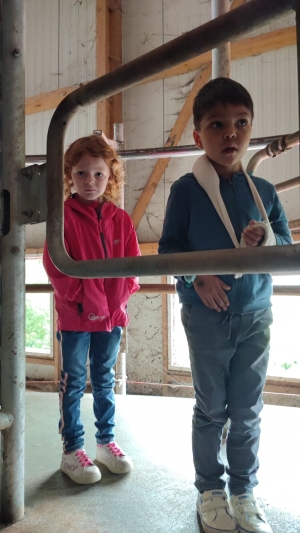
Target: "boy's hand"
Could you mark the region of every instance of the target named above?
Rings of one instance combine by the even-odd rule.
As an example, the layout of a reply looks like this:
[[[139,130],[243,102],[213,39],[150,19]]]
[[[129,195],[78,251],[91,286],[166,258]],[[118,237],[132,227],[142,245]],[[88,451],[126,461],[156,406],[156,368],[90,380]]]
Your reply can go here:
[[[224,283],[221,279],[214,275],[207,275],[203,276],[197,276],[193,283],[195,290],[199,296],[205,306],[218,312],[222,310],[226,311],[229,305],[229,301],[227,296],[225,292],[231,289],[231,287]]]
[[[260,245],[264,239],[265,233],[264,229],[261,227],[253,227],[256,223],[256,221],[252,220],[251,219],[247,227],[243,230],[242,234],[242,238],[243,238],[246,246],[251,246],[255,247],[260,246]]]

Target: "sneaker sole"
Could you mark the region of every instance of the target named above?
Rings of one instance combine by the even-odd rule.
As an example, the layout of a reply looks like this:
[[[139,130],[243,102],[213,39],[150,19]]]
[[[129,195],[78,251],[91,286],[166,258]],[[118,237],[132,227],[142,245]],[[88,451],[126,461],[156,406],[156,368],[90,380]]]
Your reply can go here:
[[[73,475],[72,476],[72,472],[66,471],[64,469],[60,468],[62,472],[66,475],[73,481],[78,484],[92,484],[97,482],[101,480],[101,473],[93,475],[88,478],[79,478]]]
[[[110,465],[110,463],[105,461],[104,459],[96,457],[97,462],[106,466],[110,471],[112,473],[119,475],[125,474],[130,472],[133,468],[131,465],[126,465],[122,471],[116,469]]]
[[[233,530],[222,530],[214,528],[211,527],[206,524],[203,521],[198,511],[198,516],[201,523],[201,527],[202,527],[204,533],[239,533],[239,529],[237,528],[236,528]]]
[[[244,529],[243,527],[239,526],[238,532],[241,533],[254,533],[249,530]],[[273,530],[269,530],[268,533],[272,533]]]

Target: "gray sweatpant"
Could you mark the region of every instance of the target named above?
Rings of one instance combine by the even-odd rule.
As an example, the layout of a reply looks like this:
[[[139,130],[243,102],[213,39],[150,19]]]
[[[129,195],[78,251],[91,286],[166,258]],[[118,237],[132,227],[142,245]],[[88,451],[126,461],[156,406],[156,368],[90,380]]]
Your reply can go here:
[[[194,408],[192,436],[193,457],[196,474],[195,484],[199,491],[225,489],[227,473],[229,493],[235,495],[250,493],[257,484],[256,475],[259,465],[257,456],[260,436],[260,413],[263,407],[262,394],[266,378],[269,354],[270,326],[272,322],[272,311],[268,309],[242,315],[217,312],[201,306],[194,306],[183,304],[181,312],[182,321],[188,341],[192,375],[196,401]],[[228,465],[224,465],[220,456],[222,430],[228,418],[232,421],[227,439],[227,455]]]

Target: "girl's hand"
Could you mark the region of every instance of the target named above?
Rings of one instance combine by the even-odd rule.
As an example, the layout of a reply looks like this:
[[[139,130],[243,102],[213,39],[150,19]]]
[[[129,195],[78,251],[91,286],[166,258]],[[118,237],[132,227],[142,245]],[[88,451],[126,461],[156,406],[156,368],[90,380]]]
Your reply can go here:
[[[251,246],[255,247],[260,246],[260,245],[264,239],[265,234],[265,230],[261,227],[253,227],[256,223],[256,221],[252,220],[251,219],[247,227],[243,230],[242,234],[242,238],[243,238],[246,246]]]
[[[226,284],[218,277],[214,275],[206,275],[204,276],[197,276],[193,283],[195,291],[196,291],[205,306],[218,312],[222,310],[226,311],[229,305],[229,301],[225,291],[231,290],[231,287]]]

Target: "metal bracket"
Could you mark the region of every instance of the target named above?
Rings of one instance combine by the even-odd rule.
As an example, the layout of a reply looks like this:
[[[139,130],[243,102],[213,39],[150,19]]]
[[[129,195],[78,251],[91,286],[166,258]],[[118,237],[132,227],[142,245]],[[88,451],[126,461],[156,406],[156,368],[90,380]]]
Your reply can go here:
[[[14,417],[10,414],[3,412],[0,409],[0,431],[2,431],[12,426],[14,419]]]
[[[33,224],[45,222],[47,217],[47,200],[46,177],[46,164],[40,165],[35,164],[24,168],[20,172],[20,191],[19,204],[20,208],[18,221],[20,225],[27,224]]]

